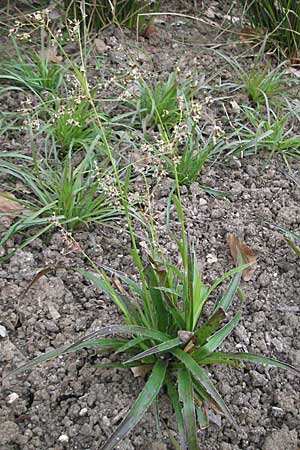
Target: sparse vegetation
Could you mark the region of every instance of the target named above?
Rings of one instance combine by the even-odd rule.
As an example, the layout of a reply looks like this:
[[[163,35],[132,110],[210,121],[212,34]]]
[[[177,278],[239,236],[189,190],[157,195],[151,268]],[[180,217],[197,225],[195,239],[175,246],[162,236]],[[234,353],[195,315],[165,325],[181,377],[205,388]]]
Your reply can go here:
[[[300,3],[296,0],[280,0],[276,1],[270,0],[242,0],[241,2],[244,7],[244,14],[250,22],[251,26],[260,32],[267,33],[268,41],[280,49],[281,54],[285,57],[299,58],[300,38]]]
[[[240,282],[242,266],[225,273],[209,287],[203,283],[203,277],[197,265],[196,256],[189,245],[187,237],[183,236],[183,241],[177,243],[183,266],[181,270],[163,257],[159,260],[156,251],[149,258],[148,264],[144,269],[138,252],[133,250],[133,257],[140,276],[140,284],[113,271],[129,289],[130,294],[125,297],[120,295],[110,282],[107,275],[103,270],[100,277],[91,272],[82,272],[86,277],[92,281],[113,300],[124,316],[125,325],[108,324],[109,326],[95,331],[72,344],[40,356],[16,370],[16,374],[49,359],[84,348],[95,347],[102,351],[115,350],[117,355],[124,355],[118,362],[99,364],[98,367],[116,367],[126,369],[133,367],[149,374],[146,384],[124,419],[104,445],[101,450],[112,450],[134,428],[165,386],[177,420],[179,440],[176,444],[177,448],[193,450],[198,450],[197,428],[204,429],[209,425],[207,402],[217,412],[221,412],[235,426],[235,421],[227,406],[206,372],[205,367],[214,364],[228,364],[234,366],[243,361],[272,365],[300,374],[298,370],[287,364],[255,354],[216,351],[240,320],[241,312],[237,312],[225,325],[221,325],[232,303]],[[207,319],[202,319],[202,311],[219,284],[232,275],[231,283],[220,299],[216,301]],[[179,202],[175,199],[180,215],[182,214]],[[117,337],[104,337],[113,335]]]
[[[85,432],[84,448],[100,444],[111,433],[101,450],[112,450],[131,432],[152,405],[158,430],[162,424],[165,431],[158,433],[177,450],[197,450],[213,413],[225,416],[234,427],[236,423],[221,394],[228,379],[227,370],[249,362],[286,369],[293,375],[300,376],[300,370],[291,364],[296,347],[290,338],[282,344],[277,337],[276,319],[270,299],[276,287],[274,304],[281,294],[279,277],[274,284],[271,275],[267,287],[260,274],[255,279],[256,249],[269,245],[268,265],[275,247],[265,242],[261,224],[283,209],[282,216],[290,228],[277,227],[286,234],[289,245],[299,257],[296,208],[291,219],[287,205],[295,203],[296,194],[289,192],[288,182],[273,181],[274,173],[291,174],[300,158],[300,109],[298,95],[298,68],[289,66],[299,57],[300,16],[298,3],[291,0],[267,1],[242,1],[243,13],[259,36],[266,34],[259,49],[235,42],[224,51],[225,42],[215,41],[214,20],[223,34],[228,18],[237,41],[240,30],[234,24],[234,17],[224,13],[223,23],[213,4],[199,14],[200,23],[209,22],[210,45],[198,43],[199,27],[192,30],[193,16],[188,13],[147,14],[158,10],[159,2],[130,0],[71,0],[56,8],[48,7],[32,12],[29,3],[14,21],[11,17],[9,36],[13,36],[12,55],[0,66],[0,91],[3,95],[0,134],[2,148],[0,152],[0,230],[1,286],[6,307],[0,327],[0,338],[13,331],[8,341],[24,342],[24,355],[36,348],[35,358],[17,367],[12,373],[17,374],[58,357],[59,377],[52,377],[57,366],[49,367],[55,390],[69,369],[69,359],[62,356],[79,350],[93,348],[92,361],[96,363],[82,385],[83,391],[95,382],[91,375],[98,368],[129,370],[145,378],[139,395],[129,410],[123,404],[115,419],[111,410],[101,426],[105,432],[94,439],[93,431]],[[67,292],[55,310],[56,290],[50,302],[38,300],[39,311],[36,316],[32,299],[27,313],[26,293],[41,277],[58,268],[73,273],[66,286]],[[88,411],[76,409],[85,401],[80,388],[68,408],[81,426]],[[69,435],[49,437],[49,442],[35,441],[33,447],[67,442],[82,438],[75,427]],[[76,261],[58,246],[52,251],[54,230],[66,245],[72,243]],[[72,377],[81,377],[90,354],[78,354]],[[278,261],[274,258],[263,274],[281,276]],[[292,61],[279,63],[269,52],[275,46]],[[264,200],[257,196],[257,188],[265,168],[274,163],[260,192]],[[236,410],[244,401],[237,392],[244,389],[242,378],[236,378]],[[252,299],[258,283],[266,308],[261,307],[259,298],[252,310]],[[28,405],[13,410],[12,420],[22,421]],[[220,242],[231,227],[245,236],[245,241],[230,231],[226,238],[229,250]],[[163,396],[171,420],[166,420],[157,401]],[[249,299],[244,302],[243,283],[252,280]],[[284,384],[281,380],[275,383],[268,373],[270,383],[264,394]],[[22,308],[14,306],[15,292],[24,294]],[[270,356],[261,356],[251,349],[260,348],[260,339]],[[73,344],[65,343],[61,326],[75,339]],[[78,338],[74,334],[93,324],[91,331]],[[59,398],[59,406],[66,415],[63,425],[68,429],[68,414]],[[19,265],[28,255],[25,279]],[[262,441],[254,440],[250,448],[266,448]],[[90,281],[101,290],[100,299],[91,289]],[[26,394],[36,389],[29,377]],[[235,267],[226,272],[231,254]],[[9,2],[4,18],[15,10]],[[164,60],[166,48],[173,52],[169,60]],[[21,274],[19,287],[10,286]],[[90,419],[91,430],[101,424]],[[245,331],[239,328],[243,311]],[[98,318],[104,326],[93,329]],[[283,325],[277,332],[283,336],[286,329]],[[290,343],[294,351],[287,352],[286,342]],[[33,279],[31,275],[37,267],[41,268]],[[10,409],[10,400],[5,399],[5,408]],[[268,430],[275,425],[270,417]],[[108,402],[114,402],[109,389]],[[33,423],[40,419],[37,410]]]

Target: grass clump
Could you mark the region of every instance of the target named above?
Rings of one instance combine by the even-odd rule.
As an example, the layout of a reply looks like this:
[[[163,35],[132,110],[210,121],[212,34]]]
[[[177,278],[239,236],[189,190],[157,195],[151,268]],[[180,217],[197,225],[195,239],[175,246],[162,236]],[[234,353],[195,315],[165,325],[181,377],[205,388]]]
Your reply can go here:
[[[266,105],[277,101],[279,97],[282,97],[286,90],[286,79],[285,72],[281,66],[271,70],[269,69],[268,64],[261,70],[254,67],[248,72],[244,71],[242,76],[245,90],[246,93],[250,102],[253,106]]]
[[[72,150],[76,150],[82,148],[88,149],[99,133],[96,123],[95,113],[91,107],[89,99],[82,95],[78,94],[77,96],[71,96],[65,99],[60,99],[56,100],[54,110],[46,111],[49,118],[43,129],[52,140],[60,149],[61,153],[65,154]],[[99,113],[99,117],[105,121],[105,117]]]
[[[148,84],[142,79],[138,79],[137,83],[138,89],[138,94],[134,100],[129,101],[129,105],[136,110],[136,114],[140,119],[143,130],[150,128],[157,130],[170,131],[181,121],[187,103],[189,103],[196,92],[196,83],[192,80],[188,80],[180,84],[174,72],[168,76],[167,80],[158,82],[153,84]]]
[[[144,266],[135,245],[132,253],[140,278],[140,284],[117,271],[109,271],[116,276],[127,286],[128,294],[120,293],[109,280],[107,272],[103,270],[100,277],[92,272],[80,271],[112,299],[124,316],[124,324],[108,326],[94,331],[72,344],[39,356],[16,370],[15,374],[58,356],[84,348],[95,347],[103,351],[113,350],[118,358],[118,362],[98,364],[98,367],[136,368],[140,371],[148,374],[146,383],[127,415],[100,450],[113,450],[121,440],[134,428],[151,405],[157,405],[159,393],[163,390],[167,393],[177,419],[179,443],[172,436],[172,442],[176,448],[198,450],[197,430],[206,428],[209,422],[207,406],[221,413],[232,423],[236,425],[229,409],[208,375],[207,368],[212,364],[225,364],[237,366],[243,361],[265,364],[286,369],[298,374],[299,370],[277,360],[249,353],[224,352],[217,349],[237,325],[241,317],[240,304],[236,305],[238,311],[232,316],[227,316],[240,282],[242,266],[225,273],[210,286],[205,284],[197,263],[195,252],[191,248],[184,233],[183,239],[177,243],[181,260],[181,266],[175,265],[164,257],[159,251],[152,251],[148,260],[148,265]],[[217,287],[226,279],[232,276],[232,280],[223,294],[211,307],[209,316],[206,320],[202,315],[203,307],[212,301]],[[182,218],[182,212],[179,200],[175,198],[175,202]]]
[[[269,153],[268,159],[271,159],[275,154],[279,154],[289,168],[289,159],[300,159],[300,136],[293,134],[293,127],[289,127],[289,123],[290,115],[280,117],[273,113],[266,117],[258,111],[247,107],[243,107],[244,118],[243,122],[238,122],[238,127],[230,137],[234,140],[228,143],[224,147],[228,155],[237,154],[243,156],[255,155],[264,151]]]
[[[231,67],[237,76],[238,82],[230,82],[222,84],[222,88],[228,88],[234,91],[239,90],[244,91],[248,98],[250,105],[255,108],[264,107],[269,110],[275,107],[281,108],[285,104],[289,105],[290,91],[289,82],[292,88],[296,81],[289,80],[286,74],[286,65],[283,63],[274,68],[264,61],[264,56],[263,51],[265,48],[265,42],[260,51],[255,58],[251,66],[250,70],[247,69],[234,58],[231,58],[217,51],[215,52],[224,59]]]
[[[172,150],[172,157],[165,157],[168,174],[173,178],[177,178],[179,184],[188,186],[197,180],[199,174],[203,166],[209,157],[212,149],[212,144],[211,140],[205,140],[201,131],[194,123],[186,134],[182,143],[175,140]]]
[[[298,0],[242,0],[241,2],[244,8],[244,13],[253,28],[259,31],[266,31],[268,42],[270,42],[278,48],[285,57],[299,58],[300,40],[300,4]]]
[[[88,226],[94,223],[101,223],[120,218],[122,214],[116,190],[113,185],[109,186],[107,179],[109,176],[108,172],[97,165],[97,159],[90,150],[79,164],[75,166],[70,153],[63,162],[57,161],[55,166],[48,165],[46,161],[37,162],[35,166],[27,169],[10,161],[2,166],[0,170],[22,182],[24,192],[28,192],[24,199],[18,201],[23,208],[23,212],[17,220],[8,230],[0,241],[0,246],[4,245],[11,236],[19,233],[27,235],[29,229],[37,232],[31,233],[21,243],[19,248],[23,248],[39,236],[56,226],[63,227],[67,230],[72,231],[84,226]],[[8,215],[5,211],[2,215]]]
[[[1,93],[8,90],[29,90],[38,97],[42,97],[46,92],[58,95],[59,90],[63,82],[64,67],[60,64],[49,61],[45,51],[40,54],[36,52],[30,51],[24,53],[14,42],[14,46],[17,54],[16,58],[10,59],[1,65],[0,70],[0,81],[3,85],[1,89]]]
[[[146,13],[157,11],[160,2],[156,0],[150,2],[145,0],[95,0],[92,2],[83,1],[79,6],[77,0],[64,0],[67,15],[72,17],[72,18],[84,15],[86,19],[86,24],[88,29],[103,27],[111,23],[114,23],[131,28],[141,28],[145,22],[145,16],[138,17],[139,14],[148,14]]]

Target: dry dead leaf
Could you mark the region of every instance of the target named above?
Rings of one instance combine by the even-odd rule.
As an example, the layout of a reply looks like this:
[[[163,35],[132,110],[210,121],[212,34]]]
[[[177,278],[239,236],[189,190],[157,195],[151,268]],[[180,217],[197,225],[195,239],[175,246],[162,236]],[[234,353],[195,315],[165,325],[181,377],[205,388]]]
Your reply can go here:
[[[120,284],[120,280],[115,276],[113,278],[113,282],[116,287],[121,294],[125,295],[126,293],[126,292],[121,283]]]
[[[99,53],[104,53],[104,52],[107,48],[107,46],[103,40],[99,38],[95,38],[94,42],[96,49]]]
[[[226,238],[230,249],[231,255],[235,263],[237,264],[238,254],[240,254],[242,258],[244,264],[253,263],[251,266],[243,270],[242,277],[244,281],[248,281],[251,279],[254,272],[257,267],[256,260],[256,256],[252,249],[241,240],[234,235],[234,234],[229,233]]]
[[[151,370],[152,366],[153,365],[148,364],[144,364],[144,365],[133,367],[131,368],[132,374],[133,372],[134,377],[143,377]]]
[[[48,62],[56,63],[60,63],[63,61],[63,57],[58,55],[57,54],[57,47],[58,46],[54,45],[50,47],[44,52],[44,57],[46,58]]]
[[[15,200],[13,200],[17,198],[14,195],[8,192],[4,191],[0,192],[0,213],[7,213],[11,214],[20,212],[24,210],[24,206]]]
[[[156,34],[158,30],[157,29],[153,24],[149,24],[145,29],[142,34],[143,37],[147,39],[148,39],[152,38],[150,37]]]
[[[246,27],[244,27],[241,31],[239,35],[241,41],[250,41],[254,39],[259,39],[261,36],[261,32],[252,28]]]

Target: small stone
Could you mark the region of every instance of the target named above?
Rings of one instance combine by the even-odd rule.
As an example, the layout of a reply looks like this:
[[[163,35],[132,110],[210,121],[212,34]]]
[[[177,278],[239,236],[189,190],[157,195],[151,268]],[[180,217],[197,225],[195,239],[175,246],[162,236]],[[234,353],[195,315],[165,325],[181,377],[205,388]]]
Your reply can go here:
[[[58,439],[61,443],[65,443],[69,442],[69,438],[66,434],[62,434]]]
[[[270,283],[271,279],[269,274],[267,272],[263,272],[258,278],[257,283],[262,287],[268,287]]]
[[[50,300],[47,304],[49,311],[50,314],[53,320],[58,320],[61,316],[54,306],[52,302]]]
[[[14,393],[9,394],[6,400],[8,404],[11,404],[16,401],[19,397],[19,395],[18,394],[13,392]]]
[[[208,414],[209,422],[214,424],[215,425],[219,428],[221,428],[221,416],[213,413],[214,412],[209,411]]]
[[[85,416],[87,414],[88,410],[88,408],[82,408],[79,413],[79,416]]]
[[[0,337],[5,338],[8,334],[6,328],[4,326],[0,325]]]
[[[206,258],[208,263],[211,264],[216,263],[218,260],[217,256],[213,254],[209,254],[211,253],[207,254]]]
[[[226,212],[222,209],[218,208],[219,209],[215,209],[211,211],[211,217],[215,219],[219,219],[223,217],[224,217],[225,213]]]
[[[190,331],[183,330],[179,330],[177,333],[178,338],[184,343],[186,343],[193,337],[194,333]]]
[[[275,417],[282,417],[284,414],[284,412],[282,408],[276,407],[272,407],[272,412]]]
[[[106,49],[107,51],[107,46],[103,40],[99,38],[96,38],[94,41],[95,46],[97,50],[100,53],[104,53]]]
[[[167,445],[161,442],[157,441],[153,442],[152,445],[151,450],[167,450]]]
[[[205,198],[200,198],[199,203],[200,206],[203,206],[207,204],[207,200],[203,199]]]
[[[250,374],[252,381],[253,386],[256,387],[264,386],[268,384],[268,381],[266,377],[258,372],[254,371],[251,371]]]
[[[103,426],[107,428],[111,427],[111,423],[109,418],[105,415],[102,418],[102,422]]]

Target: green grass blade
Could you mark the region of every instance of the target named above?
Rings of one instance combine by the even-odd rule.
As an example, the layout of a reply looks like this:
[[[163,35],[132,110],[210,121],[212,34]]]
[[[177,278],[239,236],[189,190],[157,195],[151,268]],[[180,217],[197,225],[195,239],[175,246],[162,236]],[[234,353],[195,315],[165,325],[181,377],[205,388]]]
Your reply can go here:
[[[209,419],[207,413],[207,411],[204,404],[200,404],[202,405],[196,408],[197,419],[201,430],[207,429],[209,425]]]
[[[32,368],[41,363],[51,360],[58,356],[76,351],[89,345],[90,341],[107,335],[120,334],[127,334],[132,335],[137,334],[154,340],[163,341],[170,339],[168,335],[155,330],[150,330],[146,328],[138,326],[117,325],[114,325],[98,329],[84,336],[73,343],[65,345],[56,350],[48,352],[37,357],[21,366],[8,375],[14,375]]]
[[[225,339],[232,331],[235,327],[240,319],[242,313],[238,312],[229,323],[228,323],[208,339],[206,344],[199,349],[194,351],[192,354],[193,358],[198,362],[204,357],[215,351],[215,349],[219,347]]]
[[[174,349],[170,351],[176,358],[180,360],[191,373],[205,391],[212,399],[223,413],[228,420],[237,428],[236,423],[224,401],[209,378],[204,369],[198,365],[196,361],[192,357],[192,356],[180,349]]]
[[[178,393],[174,385],[171,380],[172,379],[168,379],[167,382],[167,392],[172,404],[173,409],[175,413],[178,430],[179,437],[181,450],[187,450],[186,438],[183,420],[180,402],[179,403],[179,398]]]
[[[190,373],[186,368],[178,370],[178,384],[179,398],[183,404],[183,419],[189,450],[198,450],[197,435],[196,416],[195,412],[194,393],[192,378]]]
[[[116,354],[121,353],[127,352],[133,349],[137,346],[138,347],[145,339],[146,338],[142,336],[142,337],[139,336],[130,340],[125,343],[115,352]]]
[[[225,313],[223,309],[219,307],[212,315],[199,329],[195,332],[196,344],[200,346],[204,344],[211,334],[216,330],[220,323],[225,317]]]
[[[243,361],[247,361],[252,362],[258,364],[269,365],[287,370],[299,376],[300,374],[300,368],[297,368],[287,363],[282,362],[275,359],[266,357],[259,355],[254,354],[245,352],[237,353],[217,352],[212,355],[216,362],[218,362],[218,359],[223,359],[225,358],[230,360]]]
[[[145,277],[147,281],[149,291],[153,305],[155,313],[155,318],[158,329],[164,330],[167,329],[168,321],[168,315],[165,306],[165,302],[163,294],[160,290],[156,289],[160,282],[158,275],[153,267],[149,264],[144,271]]]
[[[214,311],[216,311],[220,308],[222,308],[225,313],[226,313],[230,306],[232,302],[234,296],[239,286],[242,274],[242,271],[238,271],[240,272],[236,273],[230,283],[228,288],[224,294],[220,299],[215,306]]]
[[[130,318],[130,312],[127,307],[126,303],[122,300],[121,296],[117,294],[115,290],[112,287],[107,277],[105,275],[103,279],[90,272],[82,270],[78,271],[88,279],[97,285],[101,290],[102,291],[110,297],[111,297],[114,302],[117,306],[122,312],[126,318]],[[103,272],[102,275],[103,277]]]
[[[122,439],[136,426],[157,396],[163,384],[165,377],[167,366],[167,361],[158,360],[155,365],[145,386],[127,415],[119,426],[100,450],[113,450]]]
[[[252,265],[252,263],[248,263],[248,264],[239,265],[239,266],[232,269],[227,272],[220,277],[212,284],[208,290],[207,297],[209,297],[209,296],[216,288],[218,286],[225,280],[231,276],[239,272],[241,272]],[[218,303],[215,307],[219,307]]]
[[[131,362],[136,361],[151,355],[168,351],[169,350],[180,345],[182,345],[182,341],[178,338],[174,338],[163,343],[157,345],[138,354],[126,361],[126,364]]]

